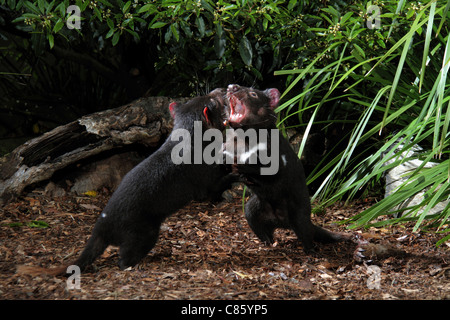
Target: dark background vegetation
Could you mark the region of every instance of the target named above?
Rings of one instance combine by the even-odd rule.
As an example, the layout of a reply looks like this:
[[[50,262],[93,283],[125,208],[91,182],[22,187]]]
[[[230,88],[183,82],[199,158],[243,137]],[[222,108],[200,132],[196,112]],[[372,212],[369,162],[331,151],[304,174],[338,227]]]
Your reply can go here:
[[[1,71],[0,96],[1,104],[1,138],[27,136],[40,133],[86,114],[122,105],[139,97],[163,95],[173,97],[197,95],[232,82],[259,87],[282,85],[285,79],[274,79],[273,72],[289,62],[290,46],[301,40],[290,40],[284,37],[286,33],[282,28],[290,29],[288,24],[283,27],[283,22],[296,14],[287,10],[287,4],[268,3],[273,9],[264,9],[275,19],[274,13],[280,15],[277,29],[263,25],[262,14],[257,12],[262,4],[251,3],[228,10],[238,14],[233,20],[222,20],[216,16],[216,6],[213,2],[185,1],[157,1],[147,9],[142,1],[77,1],[82,10],[81,30],[67,28],[69,1],[2,1],[0,25],[1,31]],[[312,10],[306,2],[305,6],[296,5],[295,11]],[[112,29],[114,35],[107,37]],[[226,7],[231,2],[218,6]]]

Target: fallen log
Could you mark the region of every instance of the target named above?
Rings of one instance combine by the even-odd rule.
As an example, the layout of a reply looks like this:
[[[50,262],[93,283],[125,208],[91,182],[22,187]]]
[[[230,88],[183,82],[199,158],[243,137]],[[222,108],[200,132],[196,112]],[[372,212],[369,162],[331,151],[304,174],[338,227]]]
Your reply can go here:
[[[155,147],[161,144],[172,128],[172,120],[167,106],[175,99],[164,97],[150,97],[137,100],[124,106],[84,116],[77,120],[58,127],[40,136],[30,140],[0,159],[0,206],[20,195],[27,186],[50,179],[54,173],[81,160],[115,149],[119,150],[125,146],[133,144],[143,145],[147,147]],[[186,99],[176,99],[181,102]]]

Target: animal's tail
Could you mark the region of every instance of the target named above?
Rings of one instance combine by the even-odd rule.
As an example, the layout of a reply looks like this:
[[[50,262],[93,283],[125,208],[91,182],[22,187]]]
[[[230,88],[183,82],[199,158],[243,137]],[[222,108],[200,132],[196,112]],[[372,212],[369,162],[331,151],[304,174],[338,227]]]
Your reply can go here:
[[[17,267],[16,272],[18,274],[25,274],[33,276],[44,275],[58,276],[67,274],[67,268],[71,265],[75,265],[79,267],[80,271],[84,271],[86,267],[93,263],[96,258],[103,253],[108,245],[109,244],[100,237],[93,234],[89,240],[80,257],[76,261],[72,263],[66,264],[62,266],[54,268],[47,268],[37,267],[22,265]]]
[[[325,243],[330,243],[349,240],[351,239],[351,235],[350,235],[339,233],[332,232],[316,225],[314,225],[314,240],[318,242]]]

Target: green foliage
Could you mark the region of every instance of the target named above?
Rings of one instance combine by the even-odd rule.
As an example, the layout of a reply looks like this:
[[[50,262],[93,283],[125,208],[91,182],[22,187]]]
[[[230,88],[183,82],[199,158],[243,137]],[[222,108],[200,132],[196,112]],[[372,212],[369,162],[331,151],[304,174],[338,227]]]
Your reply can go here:
[[[304,31],[307,25],[301,18],[300,12],[318,9],[307,1],[214,1],[206,0],[110,1],[100,0],[96,1],[72,0],[57,1],[45,0],[0,0],[0,33],[5,45],[0,52],[0,102],[4,107],[0,107],[0,136],[27,136],[42,133],[60,124],[75,120],[82,115],[121,105],[145,95],[186,96],[201,94],[218,87],[233,83],[255,87],[278,86],[272,73],[296,57],[289,53],[302,44],[308,36]],[[47,110],[44,106],[52,106],[53,110]]]
[[[386,171],[408,160],[415,159],[423,161],[423,165],[414,171],[398,191],[352,219],[353,227],[367,226],[378,217],[391,215],[396,207],[421,191],[426,191],[420,206],[408,207],[397,211],[403,213],[401,218],[384,219],[374,225],[416,220],[416,228],[434,226],[441,230],[448,228],[450,214],[448,208],[439,214],[428,216],[428,212],[437,203],[450,198],[449,122],[450,118],[450,88],[447,79],[450,62],[449,13],[450,2],[444,1],[431,1],[422,5],[400,1],[383,2],[377,1],[380,11],[380,29],[369,29],[366,22],[372,18],[363,5],[349,5],[343,11],[330,6],[321,10],[317,25],[308,29],[317,36],[310,39],[303,48],[299,48],[299,56],[306,56],[302,65],[294,69],[275,72],[279,75],[287,75],[289,85],[284,94],[285,98],[294,91],[301,92],[295,94],[278,108],[281,116],[280,126],[288,126],[295,118],[298,126],[304,127],[306,136],[315,128],[325,131],[335,129],[338,124],[342,129],[341,144],[343,148],[327,155],[308,179],[309,184],[322,177],[321,184],[314,197],[327,204],[361,195],[361,191],[378,181],[382,182]],[[402,159],[399,154],[410,150],[415,144],[419,144],[425,149],[421,153]],[[428,168],[424,165],[433,161],[437,163],[436,167]],[[384,165],[388,160],[395,160],[391,165]],[[302,91],[297,89],[299,82],[303,85]],[[393,153],[399,147],[399,153]],[[304,150],[302,145],[299,154]]]
[[[41,229],[45,228],[49,228],[49,224],[44,221],[36,220],[32,220],[29,222],[23,223],[19,222],[15,223],[12,223],[6,224],[10,227],[19,227],[26,226],[32,228],[41,228]]]
[[[188,83],[190,88],[214,87],[233,79],[242,83],[251,83],[263,80],[263,76],[272,73],[283,66],[289,58],[289,52],[306,40],[305,29],[307,25],[300,14],[305,8],[304,2],[290,1],[253,1],[249,0],[235,1],[218,1],[204,0],[112,1],[100,0],[54,1],[42,0],[28,1],[0,0],[0,4],[4,5],[18,13],[13,21],[18,28],[31,33],[33,47],[38,53],[46,49],[45,41],[50,49],[59,44],[81,41],[88,43],[91,36],[96,43],[91,43],[93,50],[100,50],[109,43],[115,47],[125,38],[131,38],[136,42],[149,38],[156,46],[158,57],[154,63],[156,70],[165,72],[184,82],[183,87]],[[77,20],[76,13],[80,16],[81,29],[70,29],[66,26]],[[68,7],[74,4],[79,8],[78,14]],[[201,70],[205,75],[198,75]]]

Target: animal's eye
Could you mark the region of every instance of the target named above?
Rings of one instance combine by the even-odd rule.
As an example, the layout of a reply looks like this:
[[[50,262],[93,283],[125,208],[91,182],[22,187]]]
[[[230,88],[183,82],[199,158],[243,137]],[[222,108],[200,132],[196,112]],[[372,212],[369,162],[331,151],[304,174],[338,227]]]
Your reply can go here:
[[[258,97],[256,93],[256,92],[251,91],[250,93],[249,91],[249,95],[254,98],[257,98]]]

